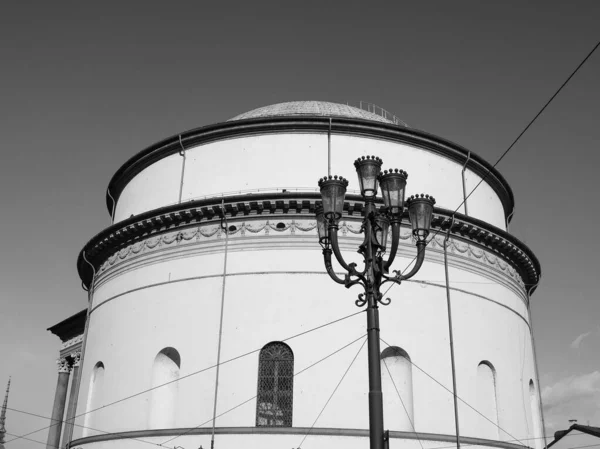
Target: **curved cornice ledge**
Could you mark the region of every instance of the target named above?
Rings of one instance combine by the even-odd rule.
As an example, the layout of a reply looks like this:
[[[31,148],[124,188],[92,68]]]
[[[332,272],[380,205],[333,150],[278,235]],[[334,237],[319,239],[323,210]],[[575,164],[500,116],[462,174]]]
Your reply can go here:
[[[323,436],[356,437],[369,438],[369,429],[310,428],[302,427],[216,427],[213,433],[221,435],[304,435],[308,434]],[[190,428],[162,429],[120,432],[86,437],[71,441],[68,448],[76,449],[80,445],[84,445],[98,442],[137,438],[165,437],[189,435],[210,435],[214,429],[196,427]],[[456,442],[456,435],[451,435],[416,432],[394,431],[389,431],[389,439],[400,439],[419,440],[454,443]],[[504,449],[529,449],[528,446],[501,441],[470,437],[459,436],[460,443],[467,445],[494,447]]]
[[[316,204],[321,198],[319,193],[281,192],[198,200],[151,210],[117,223],[99,233],[87,243],[79,255],[77,266],[80,277],[84,285],[89,288],[93,275],[110,256],[128,246],[151,236],[163,234],[178,229],[209,222],[220,222],[222,215],[232,220],[250,216],[298,216],[303,218],[313,216]],[[489,249],[512,265],[522,278],[526,288],[533,290],[539,281],[541,270],[538,260],[528,247],[510,234],[483,221],[457,213],[452,221],[452,211],[436,208],[432,222],[432,232],[444,233],[450,228],[451,234]],[[357,219],[362,215],[363,203],[359,195],[347,195],[344,207],[344,217]]]
[[[305,116],[301,117],[273,117],[257,118],[224,122],[193,129],[160,141],[138,153],[125,162],[113,176],[107,189],[106,202],[109,213],[113,212],[113,201],[117,201],[126,184],[145,168],[165,157],[181,151],[181,144],[185,149],[216,141],[252,135],[293,132],[310,132],[327,133],[331,127],[331,132],[335,134],[343,134],[376,138],[407,144],[430,151],[452,160],[462,165],[466,163],[468,168],[481,177],[485,177],[486,181],[498,195],[503,205],[505,216],[509,222],[514,208],[514,195],[506,180],[494,167],[482,158],[459,145],[423,131],[396,125],[354,118],[346,118],[334,117],[330,125],[329,117],[317,116]]]

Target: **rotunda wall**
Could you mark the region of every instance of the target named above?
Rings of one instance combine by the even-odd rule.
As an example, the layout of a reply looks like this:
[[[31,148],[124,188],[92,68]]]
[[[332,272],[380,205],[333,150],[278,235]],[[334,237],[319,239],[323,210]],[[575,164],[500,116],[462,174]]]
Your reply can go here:
[[[327,135],[316,133],[281,133],[249,136],[222,140],[187,149],[183,177],[182,202],[207,197],[215,197],[242,192],[275,191],[299,189],[317,191],[317,180],[327,174]],[[376,155],[384,160],[383,168],[401,168],[409,173],[407,194],[428,193],[436,197],[438,207],[454,210],[463,202],[462,165],[428,150],[386,140],[358,136],[333,134],[331,140],[331,173],[346,177],[349,181],[349,191],[359,191],[353,164],[354,159],[364,155]],[[183,157],[175,154],[158,161],[142,171],[126,185],[117,202],[115,222],[145,211],[177,203],[182,179]],[[506,229],[503,206],[498,196],[488,184],[484,181],[467,201],[469,214],[502,229]],[[481,178],[467,169],[467,194],[474,188]],[[457,211],[464,212],[464,205]]]
[[[194,278],[207,278],[221,275],[223,268],[223,253],[225,245],[225,235],[217,222],[151,237],[129,246],[109,257],[99,270],[94,289],[93,307],[107,300],[115,300],[120,295],[148,285],[161,284]],[[227,225],[235,228],[228,237],[228,247],[229,255],[227,269],[229,274],[259,274],[267,272],[294,272],[323,273],[321,251],[316,242],[315,222],[309,218],[303,220],[275,217],[271,220],[260,217],[253,218],[247,217],[242,220],[230,220]],[[451,279],[451,287],[458,290],[467,290],[485,300],[495,301],[523,316],[527,316],[525,291],[520,276],[511,265],[498,256],[472,243],[467,243],[455,237],[450,239],[449,249],[451,264],[456,268]],[[347,261],[362,264],[356,250],[362,239],[358,220],[343,220],[341,226],[342,235],[340,242]],[[408,229],[402,228],[398,259],[391,268],[404,270],[417,254]],[[433,267],[443,265],[443,236],[438,236],[428,247],[427,257]],[[444,272],[432,271],[425,265],[416,280],[441,288],[445,285]]]
[[[174,347],[181,355],[181,377],[215,364],[222,277],[216,276],[139,288],[184,272],[188,275],[221,272],[223,254],[213,254],[168,259],[163,253],[159,262],[147,264],[139,257],[129,271],[111,279],[96,291],[90,326],[82,386],[89,385],[90,369],[99,360],[105,364],[106,401],[111,402],[150,387],[152,362],[161,348]],[[254,249],[235,250],[235,237],[231,237],[228,258],[222,350],[223,361],[357,311],[354,305],[358,289],[347,290],[331,282],[325,273],[314,273],[322,258],[311,234],[312,245],[300,249],[290,244],[291,237],[254,237],[259,242]],[[464,292],[452,291],[460,396],[472,405],[476,398],[471,378],[481,360],[489,360],[497,368],[501,425],[516,436],[522,436],[524,416],[518,416],[523,401],[520,369],[529,377],[533,371],[532,358],[520,350],[531,346],[524,319],[506,304],[522,304],[522,299],[506,286],[495,286],[494,296],[507,307]],[[446,386],[451,387],[445,289],[432,285],[407,282],[390,290],[392,305],[381,308],[382,338],[390,344],[399,346],[409,353],[412,361]],[[295,378],[294,391],[294,427],[310,426],[358,348],[358,343]],[[366,388],[367,380],[365,348],[318,424],[323,427],[368,428]],[[299,371],[365,333],[364,316],[360,315],[287,342],[295,353],[295,372]],[[415,413],[415,424],[419,431],[453,434],[452,396],[422,373],[413,371]],[[214,369],[179,381],[177,427],[193,427],[211,418],[214,387]],[[222,366],[220,378],[219,411],[227,410],[256,395],[258,354],[253,354]],[[147,394],[96,412],[99,419],[90,421],[99,429],[112,431],[146,429]],[[255,426],[256,403],[252,401],[218,420],[218,426]],[[470,281],[482,288],[490,279],[453,266],[449,279],[468,279],[462,289],[470,291]],[[434,259],[426,262],[417,280],[444,280],[443,265]],[[477,435],[477,417],[462,407],[461,421],[472,437]],[[121,295],[99,306],[109,285],[118,281],[121,286],[112,293]],[[403,269],[411,260],[410,254],[403,254],[395,265]],[[430,410],[439,410],[439,416],[431,416]],[[88,396],[82,387],[81,402]],[[265,251],[265,244],[274,249]]]

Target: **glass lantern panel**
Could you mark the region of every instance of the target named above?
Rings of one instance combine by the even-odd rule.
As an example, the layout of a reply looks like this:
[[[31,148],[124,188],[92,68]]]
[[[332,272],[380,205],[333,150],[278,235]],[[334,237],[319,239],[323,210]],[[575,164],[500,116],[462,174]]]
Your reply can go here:
[[[375,236],[377,243],[383,248],[385,248],[387,244],[387,240],[389,229],[390,224],[388,219],[382,216],[381,216],[376,219],[376,223]]]
[[[340,218],[342,214],[344,201],[345,197],[346,187],[340,182],[334,181],[323,183],[321,190],[322,200],[325,217],[336,220]]]
[[[389,211],[393,215],[401,214],[403,206],[405,195],[406,179],[405,175],[397,173],[382,175],[380,179],[380,185],[382,192],[384,202]]]
[[[327,240],[328,240],[328,233],[326,221],[324,217],[322,210],[321,212],[317,214],[317,228],[318,232],[319,242],[323,242]]]
[[[375,163],[375,161],[366,161],[360,164],[357,168],[357,172],[361,189],[361,195],[368,197],[372,197],[377,194],[378,182],[377,178],[380,172],[380,164]]]

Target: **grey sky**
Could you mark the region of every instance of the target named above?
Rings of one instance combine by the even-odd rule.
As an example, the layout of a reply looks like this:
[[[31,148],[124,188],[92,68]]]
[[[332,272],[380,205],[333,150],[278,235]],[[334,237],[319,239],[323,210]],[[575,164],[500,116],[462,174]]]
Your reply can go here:
[[[369,101],[388,109],[412,126],[460,143],[493,163],[599,39],[600,2],[392,2],[370,5],[347,2],[221,2],[97,4],[4,4],[0,16],[0,122],[2,153],[0,168],[0,288],[2,308],[0,318],[0,389],[12,373],[11,407],[46,416],[51,414],[59,340],[44,329],[85,307],[87,301],[74,268],[77,254],[87,240],[110,223],[103,199],[109,178],[124,161],[150,144],[184,130],[224,120],[262,105],[292,100]],[[600,55],[594,55],[498,167],[514,190],[517,207],[510,231],[532,248],[542,263],[542,282],[533,299],[535,337],[542,380],[550,402],[547,419],[551,431],[567,426],[568,417],[600,426],[600,330],[600,303],[596,287],[600,246],[594,230],[600,216],[596,206],[600,107]],[[48,424],[47,420],[9,412],[7,430],[18,435]],[[569,384],[591,394],[594,406],[576,394],[569,395]],[[19,441],[6,446],[12,449],[29,448],[35,443]],[[45,442],[46,431],[31,437]],[[570,344],[589,331],[574,348]]]

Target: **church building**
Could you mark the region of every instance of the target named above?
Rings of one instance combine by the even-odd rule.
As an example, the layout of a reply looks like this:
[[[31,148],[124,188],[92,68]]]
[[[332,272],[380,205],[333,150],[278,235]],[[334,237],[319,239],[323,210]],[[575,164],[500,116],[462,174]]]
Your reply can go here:
[[[318,101],[297,101],[261,107],[222,122],[183,132],[151,145],[124,162],[109,182],[105,202],[113,224],[91,238],[78,255],[77,269],[88,296],[81,304],[82,311],[48,329],[60,338],[57,389],[47,447],[87,449],[196,448],[365,448],[369,445],[368,380],[365,316],[357,301],[357,291],[333,283],[324,267],[315,214],[322,200],[317,181],[325,175],[341,175],[349,180],[340,223],[339,244],[345,259],[361,264],[356,252],[362,241],[362,204],[352,162],[365,155],[383,159],[383,167],[407,171],[406,195],[428,193],[436,198],[426,256],[418,275],[386,291],[391,305],[380,307],[381,365],[385,432],[390,449],[452,448],[456,443],[453,380],[456,384],[460,443],[471,446],[508,449],[545,447],[529,303],[540,278],[540,264],[531,250],[508,231],[515,205],[512,190],[500,173],[474,151],[408,125],[372,104],[361,107]],[[405,271],[417,255],[409,222],[402,222],[398,252],[392,270]],[[449,345],[447,294],[451,297],[455,369],[453,374]],[[447,274],[444,263],[444,244],[447,249]]]

